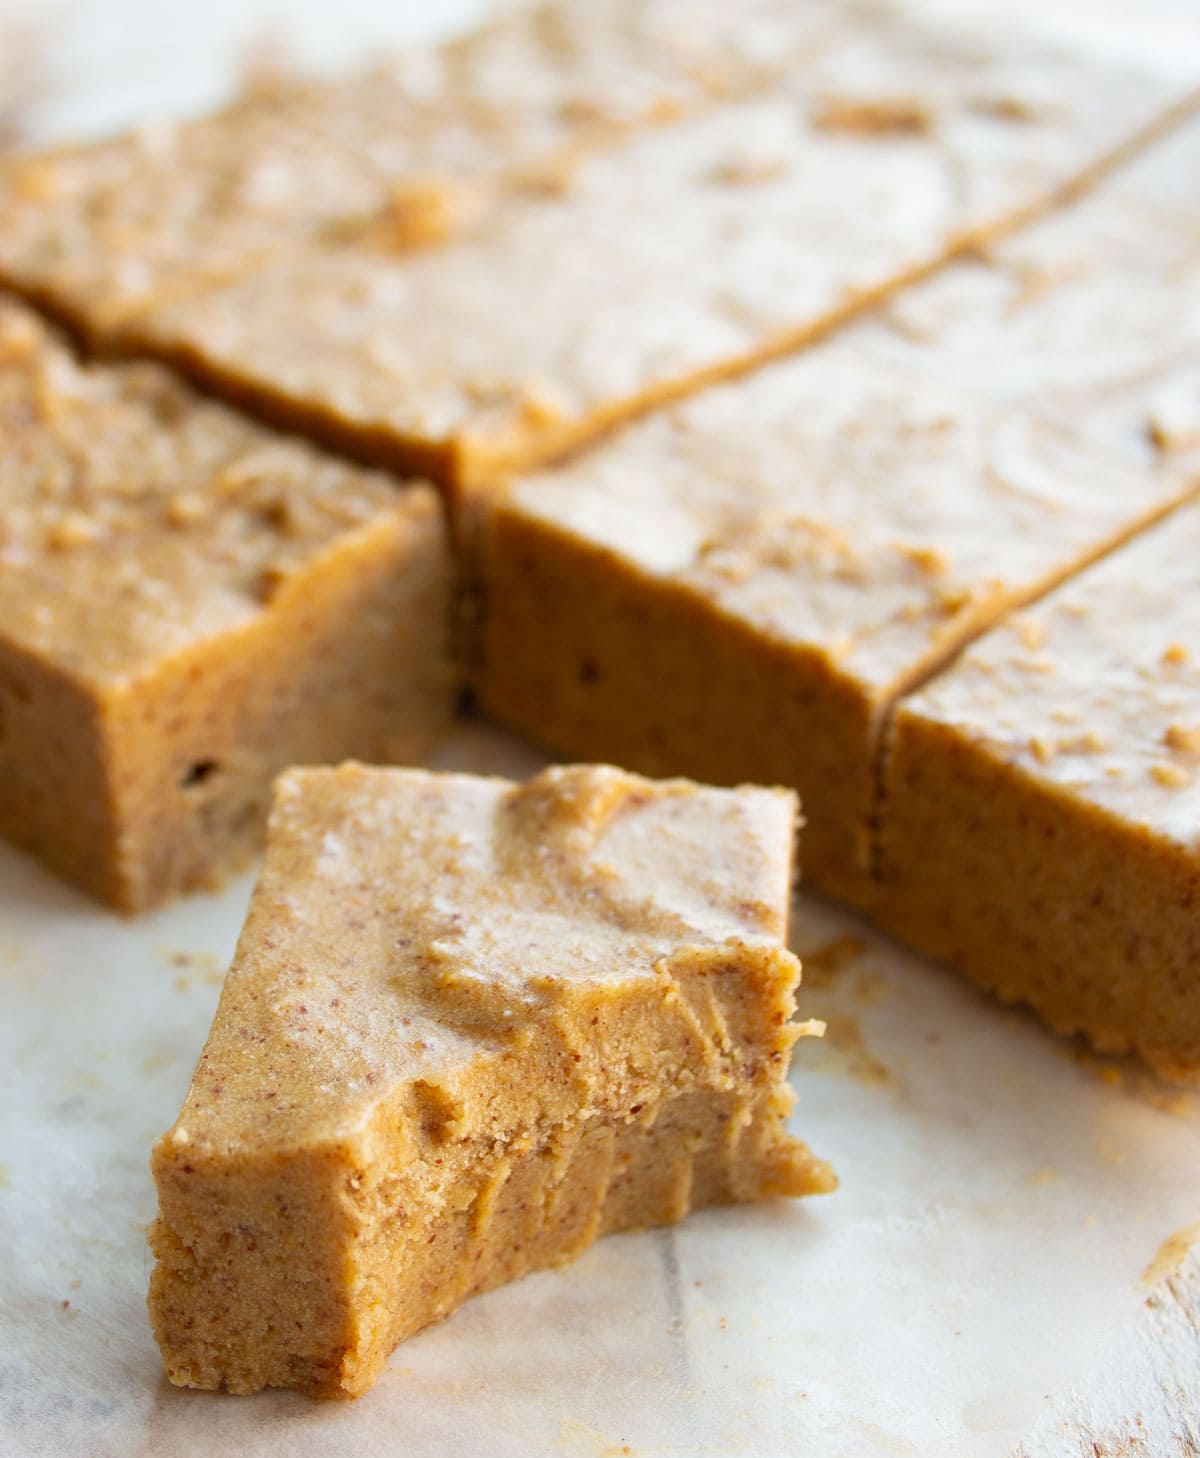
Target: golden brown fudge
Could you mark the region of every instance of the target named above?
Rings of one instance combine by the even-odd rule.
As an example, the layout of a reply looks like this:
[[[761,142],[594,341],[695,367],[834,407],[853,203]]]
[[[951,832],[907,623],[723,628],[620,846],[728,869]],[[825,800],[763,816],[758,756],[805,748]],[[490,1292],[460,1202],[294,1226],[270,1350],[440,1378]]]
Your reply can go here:
[[[1200,175],[1200,123],[1190,122],[1082,200],[992,250],[987,266],[968,261],[911,290],[895,307],[922,328],[866,320],[803,355],[707,393],[628,429],[593,452],[481,501],[474,516],[482,620],[476,676],[485,708],[571,757],[614,759],[648,773],[684,773],[715,783],[754,779],[798,786],[806,814],[805,876],[824,888],[866,902],[879,735],[890,705],[1014,605],[1030,600],[1189,494],[1196,480],[1153,441],[1168,425],[1171,390],[1186,382],[1168,367],[1152,378],[1151,364],[1192,349],[1199,334],[1189,299],[1200,297],[1200,206],[1183,207],[1181,178]],[[1068,255],[1075,264],[1069,282],[1013,304],[1036,262],[1056,271]]]
[[[1106,69],[1014,35],[984,36],[875,4],[868,15],[850,9],[825,47],[759,94],[583,154],[549,196],[523,198],[495,214],[481,233],[400,258],[351,237],[304,240],[231,281],[152,299],[118,331],[123,347],[162,355],[208,386],[352,455],[470,486],[563,453],[631,414],[806,343],[902,284],[1028,217],[1089,178],[1161,125],[1178,99],[1179,83]]]
[[[741,0],[736,8],[716,0],[588,0],[585,4],[519,7],[461,41],[413,48],[372,69],[333,80],[280,82],[213,116],[180,124],[147,126],[132,136],[19,160],[0,172],[0,277],[97,337],[152,296],[238,273],[305,236],[357,242],[373,253],[393,257],[480,229],[507,197],[556,191],[578,152],[609,145],[626,130],[657,125],[731,95],[751,94],[782,70],[803,64],[837,12],[836,0]]]
[[[898,710],[887,755],[881,838],[882,921],[916,946],[945,959],[1006,1000],[1028,1003],[1058,1031],[1083,1034],[1104,1053],[1136,1052],[1163,1076],[1200,1079],[1200,509],[1189,505],[1056,592],[1037,608],[1010,618]],[[1194,442],[1200,446],[1200,411],[1193,418]]]
[[[527,783],[345,765],[336,770],[292,770],[278,780],[266,861],[193,1085],[177,1122],[153,1151],[161,1214],[152,1231],[151,1318],[173,1383],[242,1392],[283,1385],[321,1396],[357,1396],[372,1385],[393,1346],[478,1293],[542,1266],[565,1262],[609,1231],[675,1221],[697,1206],[830,1190],[833,1176],[783,1126],[794,1099],[785,1079],[793,1040],[813,1027],[791,1023],[799,964],[785,948],[796,804],[790,793],[766,789],[712,790],[683,781],[654,783],[608,767],[549,768]]]
[[[450,574],[438,501],[427,486],[401,490],[386,477],[356,471],[201,400],[154,366],[82,367],[62,342],[20,304],[0,302],[0,831],[88,890],[129,911],[215,879],[248,856],[261,840],[271,777],[287,763],[333,761],[352,753],[403,763],[423,753],[450,710],[452,684],[446,644]]]
[[[1196,355],[1200,336],[1200,201],[1193,181],[1200,172],[1200,113],[1187,118],[1103,182],[1093,194],[924,282],[889,299],[880,316],[885,329],[876,336],[882,354],[896,370],[925,369],[996,401],[1032,404],[1055,412],[1101,442],[1124,453],[1147,441],[1143,397],[1126,386],[1152,373],[1167,372]]]
[[[479,554],[483,620],[476,686],[485,709],[567,755],[605,755],[650,773],[678,772],[729,784],[752,775],[798,787],[806,810],[804,876],[825,889],[859,902],[865,898],[876,745],[889,705],[1011,606],[1039,593],[1192,489],[1170,477],[1124,468],[1057,426],[862,367],[863,361],[818,351],[639,426],[590,459],[523,482],[486,508]]]

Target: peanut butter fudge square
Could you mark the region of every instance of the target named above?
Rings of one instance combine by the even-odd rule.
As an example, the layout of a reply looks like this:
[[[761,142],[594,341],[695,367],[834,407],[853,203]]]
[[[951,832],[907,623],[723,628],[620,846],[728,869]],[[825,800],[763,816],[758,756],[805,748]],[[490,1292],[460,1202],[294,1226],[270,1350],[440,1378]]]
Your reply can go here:
[[[156,1145],[152,1162],[160,1200],[149,1308],[171,1381],[238,1392],[283,1385],[321,1396],[356,1396],[371,1386],[394,1345],[477,1294],[539,1267],[568,1261],[603,1233],[678,1220],[696,1206],[830,1190],[833,1176],[783,1126],[794,1099],[785,1080],[792,1043],[808,1026],[791,1023],[799,964],[785,948],[796,812],[792,794],[768,789],[711,790],[681,780],[654,783],[608,767],[549,768],[527,783],[346,765],[338,769],[289,771],[278,780],[265,864],[205,1050],[178,1122]]]
[[[590,457],[521,482],[486,504],[479,538],[482,625],[476,685],[485,709],[566,754],[617,757],[649,773],[681,772],[726,784],[753,776],[798,787],[805,809],[804,875],[822,888],[864,904],[870,897],[868,846],[879,736],[891,704],[1016,603],[1025,602],[1194,489],[1169,474],[1132,468],[1083,443],[1058,423],[1005,411],[937,385],[876,370],[844,350],[819,350],[642,423]]]
[[[1174,115],[1179,83],[1120,72],[1023,38],[935,24],[885,5],[849,11],[830,42],[761,93],[580,155],[545,196],[524,198],[494,215],[479,234],[403,257],[353,237],[306,239],[233,280],[151,299],[118,330],[123,347],[165,356],[202,382],[350,454],[469,487],[562,453],[636,412],[801,345],[946,259],[1022,222],[1086,180]]]
[[[988,266],[966,262],[913,289],[898,305],[906,325],[866,320],[805,354],[704,394],[629,428],[594,451],[481,498],[471,519],[481,597],[477,686],[487,710],[570,756],[613,758],[649,773],[686,773],[714,783],[761,779],[798,786],[806,814],[805,878],[864,905],[871,899],[869,843],[880,733],[891,705],[1011,607],[1035,597],[1191,493],[1196,478],[1165,444],[1183,376],[1155,361],[1188,353],[1198,335],[1186,299],[1200,292],[1200,208],[1182,206],[1177,178],[1200,169],[1200,126],[1192,123],[1113,176],[1081,202],[994,249]],[[1057,283],[1014,305],[1035,261],[1043,261]]]
[[[1200,508],[1185,507],[1033,608],[1006,621],[898,709],[886,759],[881,839],[882,920],[916,946],[943,958],[1004,999],[1028,1004],[1059,1031],[1083,1034],[1104,1053],[1136,1052],[1161,1074],[1194,1082],[1200,1077]]]
[[[0,830],[75,882],[125,910],[140,910],[184,889],[210,883],[248,856],[261,840],[271,777],[288,762],[337,760],[352,752],[401,763],[423,753],[450,710],[452,685],[446,644],[450,574],[438,501],[424,485],[402,490],[387,478],[354,470],[201,400],[155,366],[85,367],[24,305],[0,301]]]
[[[461,40],[438,46],[415,46],[373,68],[330,80],[281,80],[211,117],[144,127],[131,136],[16,160],[0,171],[0,277],[99,339],[149,298],[241,272],[302,237],[342,239],[394,256],[480,230],[505,199],[555,190],[577,153],[610,145],[626,131],[652,127],[734,95],[752,94],[782,70],[801,65],[833,26],[838,0],[741,0],[735,8],[715,0],[587,0],[587,4],[521,6]]]

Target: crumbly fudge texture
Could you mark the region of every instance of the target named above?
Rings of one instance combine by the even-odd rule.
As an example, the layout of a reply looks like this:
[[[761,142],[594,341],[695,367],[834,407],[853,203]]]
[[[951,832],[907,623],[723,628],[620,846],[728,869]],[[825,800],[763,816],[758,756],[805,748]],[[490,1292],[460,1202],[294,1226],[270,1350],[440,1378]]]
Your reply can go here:
[[[149,1310],[172,1382],[241,1393],[276,1384],[323,1396],[355,1396],[370,1387],[395,1343],[485,1290],[537,1267],[569,1260],[604,1232],[676,1220],[699,1205],[831,1189],[830,1171],[785,1132],[789,1051],[802,1026],[790,1022],[799,963],[784,949],[796,807],[789,792],[707,789],[685,781],[650,782],[609,767],[551,768],[525,783],[349,766],[288,772],[278,780],[266,861],[205,1050],[178,1123],[156,1145],[152,1162],[160,1199]]]
[[[1179,85],[1164,78],[1127,75],[1016,36],[983,35],[884,5],[849,9],[810,57],[758,93],[647,131],[636,130],[559,168],[557,185],[498,210],[477,234],[403,256],[353,235],[305,239],[228,281],[153,298],[117,331],[122,347],[162,355],[210,387],[350,454],[469,487],[561,454],[628,416],[805,343],[939,263],[1015,225],[1082,183],[1173,115]]]
[[[1200,510],[1191,505],[980,641],[955,666],[900,706],[889,742],[881,835],[882,921],[913,944],[945,959],[1003,998],[1028,1003],[1059,1031],[1083,1034],[1104,1053],[1135,1052],[1167,1077],[1200,1080],[1200,555]]]
[[[0,276],[98,339],[159,292],[167,295],[243,271],[302,238],[352,241],[392,258],[477,231],[507,199],[556,191],[577,153],[609,145],[625,131],[656,126],[730,96],[752,94],[783,70],[804,64],[837,14],[836,0],[742,0],[737,7],[691,0],[587,0],[587,4],[521,6],[462,39],[442,46],[411,48],[368,71],[332,81],[282,80],[210,118],[144,128],[130,137],[16,160],[0,172]]]
[[[452,688],[447,647],[450,575],[439,504],[427,486],[401,490],[387,478],[354,470],[201,400],[155,366],[86,367],[24,306],[0,301],[0,831],[121,909],[140,910],[178,891],[214,881],[259,845],[273,776],[288,763],[339,760],[349,752],[397,763],[422,754],[449,712]]]

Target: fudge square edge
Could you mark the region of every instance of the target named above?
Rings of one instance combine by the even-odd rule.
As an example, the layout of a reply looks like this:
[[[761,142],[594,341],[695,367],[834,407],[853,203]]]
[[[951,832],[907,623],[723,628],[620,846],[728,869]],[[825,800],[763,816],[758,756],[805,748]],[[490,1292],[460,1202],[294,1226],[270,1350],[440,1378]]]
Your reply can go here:
[[[0,294],[0,691],[0,831],[83,888],[126,911],[142,911],[181,891],[215,883],[260,846],[273,776],[290,763],[362,758],[401,763],[423,754],[452,712],[451,565],[442,513],[431,489],[356,469],[205,400],[152,364],[81,364],[59,335],[23,305]]]
[[[608,766],[551,767],[527,782],[347,764],[280,775],[264,867],[203,1055],[178,1123],[156,1143],[152,1164],[160,1198],[149,1306],[169,1377],[179,1385],[247,1392],[274,1384],[322,1396],[356,1396],[370,1388],[395,1344],[478,1294],[531,1270],[571,1260],[603,1233],[675,1221],[697,1206],[833,1189],[831,1171],[783,1128],[794,1097],[785,1079],[793,1041],[815,1027],[791,1021],[800,963],[784,944],[792,881],[797,801],[791,792],[750,787],[719,791],[680,780],[652,782]]]
[[[1102,1054],[1140,1056],[1161,1078],[1200,1085],[1200,685],[1200,505],[1193,502],[978,641],[948,670],[901,704],[887,743],[880,843],[880,894],[874,913],[881,925],[925,953],[940,957],[1005,1001],[1025,1003],[1061,1034],[1081,1034]]]

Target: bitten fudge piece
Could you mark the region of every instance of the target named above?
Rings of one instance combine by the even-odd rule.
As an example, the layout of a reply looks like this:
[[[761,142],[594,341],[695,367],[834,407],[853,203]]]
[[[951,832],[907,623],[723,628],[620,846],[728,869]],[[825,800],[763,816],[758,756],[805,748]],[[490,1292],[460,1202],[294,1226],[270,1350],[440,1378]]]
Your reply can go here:
[[[247,1392],[274,1384],[325,1396],[357,1396],[373,1383],[393,1346],[474,1295],[539,1267],[570,1260],[605,1232],[674,1221],[700,1205],[830,1190],[833,1176],[784,1130],[793,1097],[785,1080],[793,1040],[811,1027],[791,1023],[799,964],[785,948],[796,804],[789,792],[762,789],[712,790],[683,781],[653,783],[609,767],[549,768],[527,783],[347,765],[335,770],[290,770],[278,780],[265,865],[191,1090],[175,1127],[156,1143],[152,1162],[160,1200],[149,1308],[170,1379],[179,1385]]]
[[[447,648],[449,565],[438,501],[429,487],[400,488],[384,477],[356,471],[203,401],[154,366],[82,367],[59,339],[21,305],[0,299],[0,831],[79,884],[124,910],[141,910],[177,892],[212,882],[248,856],[262,839],[271,777],[287,763],[337,760],[352,752],[399,763],[421,755],[450,711],[452,685]]]
[[[609,145],[625,131],[653,126],[733,95],[751,94],[787,67],[801,65],[830,24],[839,0],[744,0],[736,8],[715,0],[588,0],[585,4],[520,6],[465,38],[437,46],[415,46],[371,69],[330,80],[280,80],[211,117],[146,127],[127,137],[16,160],[0,172],[0,277],[97,338],[154,295],[237,273],[304,236],[340,238],[392,256],[479,230],[506,197],[554,190],[575,152]]]
[[[865,320],[803,355],[707,393],[626,430],[591,453],[481,498],[470,517],[481,597],[476,683],[485,708],[571,757],[612,758],[649,773],[685,773],[712,782],[764,780],[798,786],[806,812],[805,876],[830,891],[867,903],[879,733],[894,702],[1011,607],[1036,596],[1188,495],[1197,479],[1168,442],[1188,374],[1168,361],[1193,350],[1200,333],[1185,301],[1200,291],[1200,207],[1184,205],[1177,178],[1200,170],[1200,125],[1188,124],[1079,202],[993,251],[991,264],[963,263],[912,290],[895,306],[921,329]],[[1033,260],[1043,260],[1058,286],[1019,297]],[[1155,320],[1162,363],[1147,337],[1145,320]]]
[[[502,210],[479,235],[399,258],[354,238],[307,240],[230,282],[153,300],[121,330],[122,347],[162,355],[207,385],[353,455],[469,487],[564,453],[624,418],[770,357],[795,349],[943,261],[1021,222],[1089,179],[1174,114],[1178,82],[1113,71],[1025,38],[940,25],[885,5],[849,11],[827,45],[763,93],[582,155],[549,193]]]
[[[911,942],[955,965],[988,990],[1030,1005],[1058,1031],[1083,1034],[1104,1053],[1135,1052],[1168,1078],[1200,1079],[1200,509],[1190,505],[978,642],[961,660],[900,706],[890,738],[881,829],[882,920]]]

